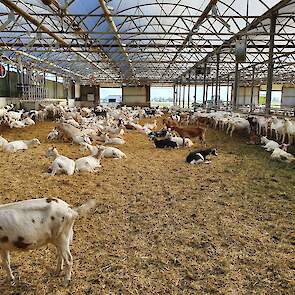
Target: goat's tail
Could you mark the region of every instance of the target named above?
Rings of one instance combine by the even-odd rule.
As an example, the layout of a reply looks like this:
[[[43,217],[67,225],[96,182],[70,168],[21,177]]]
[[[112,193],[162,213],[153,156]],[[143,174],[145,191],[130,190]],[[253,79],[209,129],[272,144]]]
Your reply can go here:
[[[89,200],[85,203],[78,207],[73,208],[73,210],[77,212],[79,215],[80,216],[84,216],[92,209],[96,206],[96,201],[95,199],[91,199]]]

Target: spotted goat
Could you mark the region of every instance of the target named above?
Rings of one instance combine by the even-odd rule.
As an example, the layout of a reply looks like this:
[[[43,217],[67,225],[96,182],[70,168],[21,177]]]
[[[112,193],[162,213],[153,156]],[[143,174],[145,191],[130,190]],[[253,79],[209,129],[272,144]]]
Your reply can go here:
[[[96,202],[93,198],[79,207],[71,209],[67,203],[59,199],[53,198],[43,198],[39,199],[33,199],[2,205],[0,207],[0,253],[2,258],[3,268],[7,273],[8,277],[14,285],[15,279],[10,266],[10,251],[36,249],[51,243],[56,247],[57,255],[57,273],[61,272],[63,268],[63,264],[65,264],[65,286],[69,285],[71,279],[71,275],[73,260],[70,251],[70,246],[73,236],[73,226],[75,221],[79,215],[85,215],[90,210],[95,207]]]

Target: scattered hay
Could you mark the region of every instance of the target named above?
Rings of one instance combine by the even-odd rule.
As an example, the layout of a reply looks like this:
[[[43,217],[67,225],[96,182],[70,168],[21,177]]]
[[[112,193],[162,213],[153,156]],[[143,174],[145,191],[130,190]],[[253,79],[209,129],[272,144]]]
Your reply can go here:
[[[120,147],[129,159],[121,161],[109,159],[103,160],[100,172],[96,174],[76,174],[70,177],[64,175],[50,178],[46,174],[50,160],[44,157],[47,147],[52,145],[45,137],[55,124],[46,122],[20,130],[2,130],[2,135],[10,140],[39,138],[42,145],[24,152],[12,154],[0,153],[0,201],[4,203],[38,197],[58,197],[75,206],[94,196],[99,203],[93,214],[76,222],[72,253],[74,258],[73,281],[68,289],[63,288],[61,278],[53,277],[51,273],[55,267],[54,251],[52,247],[25,253],[12,253],[12,265],[21,278],[22,284],[16,287],[9,287],[1,282],[0,293],[4,295],[9,294],[146,294],[294,294],[294,277],[295,265],[294,256],[295,234],[294,201],[295,169],[285,164],[270,162],[268,154],[258,147],[246,145],[239,137],[232,139],[214,131],[209,131],[207,138],[209,144],[218,148],[220,156],[214,158],[210,165],[191,166],[183,162],[189,149],[169,150],[157,150],[145,136],[133,131],[127,131],[126,138],[127,144]],[[60,153],[75,159],[84,155],[77,146],[63,143],[54,143]],[[4,271],[0,270],[0,276],[4,279]]]

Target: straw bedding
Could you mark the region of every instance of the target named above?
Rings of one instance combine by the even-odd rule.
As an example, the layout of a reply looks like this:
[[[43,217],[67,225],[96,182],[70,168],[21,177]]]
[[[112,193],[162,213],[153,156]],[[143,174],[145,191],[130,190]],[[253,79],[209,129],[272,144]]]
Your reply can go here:
[[[97,208],[88,217],[77,220],[74,227],[75,235],[71,250],[74,258],[73,279],[69,288],[62,287],[62,279],[51,275],[56,263],[53,246],[34,251],[12,253],[12,264],[14,271],[20,278],[20,283],[13,288],[4,283],[5,273],[0,269],[0,294],[160,294],[295,294],[294,278],[295,268],[294,246],[295,242],[294,194],[295,182],[295,170],[293,166],[270,162],[269,155],[258,147],[246,145],[244,141],[237,137],[231,138],[210,129],[207,135],[209,146],[217,147],[220,155],[212,160],[212,164],[195,166],[183,163],[189,149],[167,150],[156,150],[151,142],[145,136],[133,131],[126,131],[126,145],[118,147],[128,156],[127,160],[104,159],[99,174],[76,174],[70,177],[64,175],[52,177],[46,176],[50,160],[44,157],[45,149],[53,144],[45,138],[55,123],[46,122],[24,129],[2,130],[2,135],[9,140],[39,138],[42,145],[24,152],[9,154],[0,153],[0,202],[5,203],[40,197],[59,197],[73,206],[78,205],[93,197],[97,199]],[[78,146],[59,142],[54,142],[60,153],[75,159],[88,153],[79,151]]]

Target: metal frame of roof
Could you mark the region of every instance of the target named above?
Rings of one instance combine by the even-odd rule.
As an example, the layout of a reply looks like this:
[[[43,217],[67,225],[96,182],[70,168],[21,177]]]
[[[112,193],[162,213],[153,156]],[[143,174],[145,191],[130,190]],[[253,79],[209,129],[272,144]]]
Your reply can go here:
[[[295,51],[295,0],[204,0],[200,1],[190,0],[138,0],[134,1],[110,0],[0,0],[0,46],[2,58],[17,64],[21,61],[23,66],[55,73],[61,76],[91,84],[107,82],[139,84],[164,83],[202,83],[214,80],[219,83],[225,83],[229,80],[234,80],[236,74],[235,45],[238,40],[245,40],[247,47],[246,61],[239,63],[238,69],[244,83],[250,83],[253,79],[258,83],[265,83],[268,75],[270,46],[273,51],[273,80],[282,83],[294,83]],[[197,68],[204,68],[205,64],[210,73],[205,75],[197,72]],[[275,18],[274,34],[270,33],[271,22]],[[273,35],[273,45],[269,44]]]

